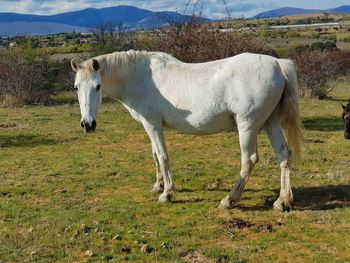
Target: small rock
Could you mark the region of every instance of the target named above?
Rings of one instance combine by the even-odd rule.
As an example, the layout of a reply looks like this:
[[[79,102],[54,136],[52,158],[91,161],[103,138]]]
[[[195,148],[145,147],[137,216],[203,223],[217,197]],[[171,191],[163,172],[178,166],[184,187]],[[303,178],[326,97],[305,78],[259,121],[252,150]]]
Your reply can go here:
[[[89,257],[93,257],[94,256],[94,252],[91,250],[87,250],[86,252],[85,250],[85,254],[84,252],[85,256]]]
[[[28,233],[32,233],[34,229],[35,228],[31,227],[28,229]]]
[[[141,246],[140,251],[144,253],[147,253],[149,250],[149,246],[146,244],[145,244]]]
[[[213,183],[205,187],[207,190],[214,190],[218,189],[219,185],[219,183],[215,182],[217,183]]]
[[[168,245],[164,242],[159,246],[163,249],[167,249],[168,247]]]
[[[30,255],[33,256],[38,253],[36,252],[38,251],[31,251]]]

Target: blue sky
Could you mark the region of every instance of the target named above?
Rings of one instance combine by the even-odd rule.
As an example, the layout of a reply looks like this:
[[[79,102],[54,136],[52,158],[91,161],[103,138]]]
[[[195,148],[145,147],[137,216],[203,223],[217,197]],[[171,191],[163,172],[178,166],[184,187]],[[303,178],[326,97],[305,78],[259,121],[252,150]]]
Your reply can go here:
[[[8,12],[27,13],[45,15],[49,15],[62,12],[78,10],[91,7],[98,8],[121,5],[133,5],[138,7],[155,11],[177,11],[181,13],[184,11],[186,4],[190,0],[147,0],[145,1],[135,0],[53,0],[0,0],[0,12]],[[260,12],[281,7],[289,6],[305,8],[325,9],[335,7],[342,5],[350,4],[349,0],[316,0],[312,1],[292,0],[281,1],[275,0],[266,0],[262,1],[254,0],[225,0],[231,11],[232,17],[241,17],[239,16],[250,17]],[[191,10],[194,2],[199,1],[202,8],[203,15],[212,18],[223,18],[227,16],[225,5],[223,4],[224,0],[192,0],[189,10]]]

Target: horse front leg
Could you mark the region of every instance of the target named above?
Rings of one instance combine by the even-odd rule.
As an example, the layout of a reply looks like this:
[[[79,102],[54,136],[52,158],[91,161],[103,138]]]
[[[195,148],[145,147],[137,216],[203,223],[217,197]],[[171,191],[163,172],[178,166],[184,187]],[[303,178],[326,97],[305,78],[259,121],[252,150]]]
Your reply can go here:
[[[146,120],[142,123],[145,129],[150,138],[152,144],[152,148],[155,154],[155,157],[157,169],[157,179],[156,186],[161,186],[162,180],[164,185],[163,193],[159,197],[158,202],[170,202],[173,196],[174,185],[170,171],[169,162],[167,151],[164,138],[161,122],[151,122]],[[159,174],[158,172],[159,168]]]
[[[154,193],[158,193],[163,192],[164,188],[164,182],[163,177],[160,166],[156,152],[155,148],[152,144],[152,154],[155,162],[156,168],[156,182],[153,186],[152,191]]]

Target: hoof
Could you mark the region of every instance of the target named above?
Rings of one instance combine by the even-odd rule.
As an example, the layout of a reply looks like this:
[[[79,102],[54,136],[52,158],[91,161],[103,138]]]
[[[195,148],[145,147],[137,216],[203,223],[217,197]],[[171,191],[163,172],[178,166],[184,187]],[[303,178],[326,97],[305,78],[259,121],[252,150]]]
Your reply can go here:
[[[222,199],[218,207],[221,208],[225,209],[229,209],[234,207],[234,202],[231,200],[230,200],[229,196],[227,196],[223,199]]]
[[[161,193],[165,190],[164,189],[163,185],[157,184],[158,183],[154,184],[154,185],[151,191],[153,193]]]
[[[163,203],[171,202],[173,195],[172,193],[164,193],[160,195],[158,199],[158,202]]]
[[[276,201],[275,201],[273,205],[273,209],[276,211],[283,212],[291,212],[291,210],[292,210],[290,205],[288,203],[288,205],[283,202],[282,202],[278,200]]]

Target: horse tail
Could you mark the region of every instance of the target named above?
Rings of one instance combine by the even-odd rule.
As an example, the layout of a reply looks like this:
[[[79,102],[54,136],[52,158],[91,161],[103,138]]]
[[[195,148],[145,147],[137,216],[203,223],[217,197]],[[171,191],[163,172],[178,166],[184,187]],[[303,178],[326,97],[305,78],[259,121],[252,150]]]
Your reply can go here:
[[[291,159],[296,162],[300,157],[301,151],[301,147],[303,135],[302,121],[301,120],[299,106],[299,96],[297,76],[296,70],[293,61],[286,59],[278,59],[279,64],[286,83],[281,99],[280,106],[281,104],[282,122],[282,126],[284,130],[286,137],[289,149],[291,152]]]

